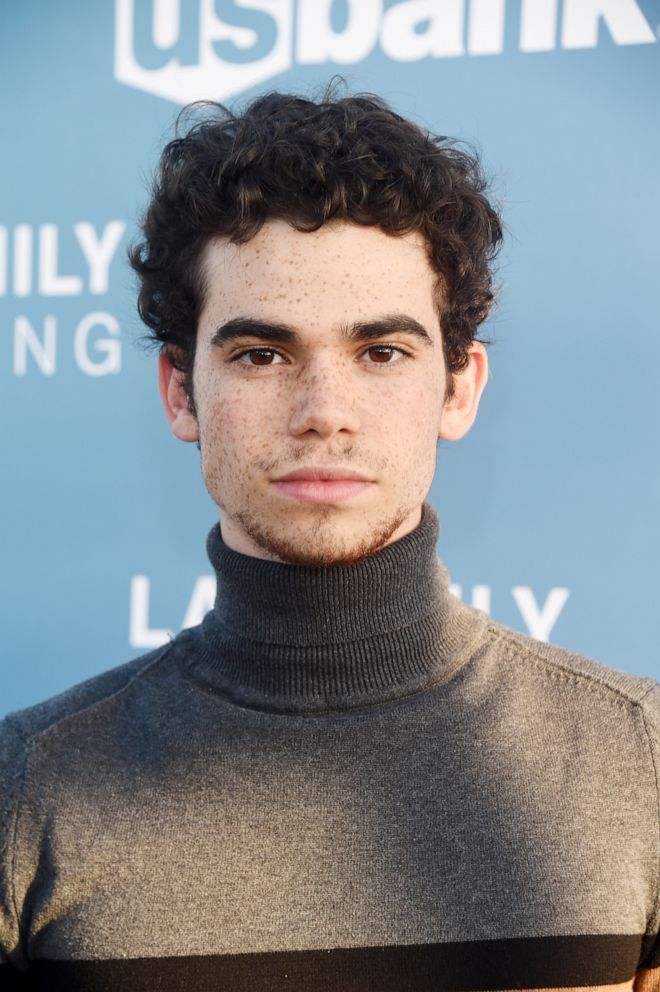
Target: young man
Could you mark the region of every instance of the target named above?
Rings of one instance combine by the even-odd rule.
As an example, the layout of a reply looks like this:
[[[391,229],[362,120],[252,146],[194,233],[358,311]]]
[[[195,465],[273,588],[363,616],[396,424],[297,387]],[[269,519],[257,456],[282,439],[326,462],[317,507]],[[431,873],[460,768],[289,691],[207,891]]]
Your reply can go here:
[[[218,110],[168,146],[133,261],[141,280],[140,311],[160,346],[160,386],[167,416],[177,438],[199,444],[205,482],[221,513],[207,546],[218,580],[218,601],[203,623],[156,651],[4,721],[1,732],[0,973],[1,987],[61,990],[331,990],[637,989],[660,989],[657,766],[660,753],[657,685],[505,629],[450,596],[447,573],[436,558],[437,515],[425,500],[434,472],[438,438],[457,440],[472,424],[487,377],[486,351],[475,335],[492,302],[490,266],[502,234],[475,160],[448,142],[427,135],[374,98],[309,101],[274,93],[253,103],[238,118]]]

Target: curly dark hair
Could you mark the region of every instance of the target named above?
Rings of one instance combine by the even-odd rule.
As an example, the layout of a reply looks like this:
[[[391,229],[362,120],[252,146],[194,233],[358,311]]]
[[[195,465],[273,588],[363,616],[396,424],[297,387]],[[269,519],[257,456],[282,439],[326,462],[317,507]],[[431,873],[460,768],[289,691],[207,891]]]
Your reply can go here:
[[[467,348],[494,302],[492,264],[503,239],[500,218],[486,196],[487,186],[477,154],[460,148],[454,140],[433,135],[393,111],[384,100],[370,94],[336,98],[328,90],[319,102],[276,91],[255,99],[239,115],[218,104],[197,104],[183,112],[203,115],[164,148],[142,227],[144,238],[129,249],[129,259],[140,280],[138,311],[150,330],[146,338],[166,349],[173,365],[184,373],[184,386],[194,412],[192,380],[197,324],[205,299],[200,257],[209,240],[220,235],[242,244],[254,236],[268,218],[283,219],[300,231],[313,231],[329,220],[344,220],[363,225],[375,225],[394,235],[418,230],[427,240],[430,263],[438,274],[438,311],[448,374],[448,396],[452,391],[452,375],[467,366]]]

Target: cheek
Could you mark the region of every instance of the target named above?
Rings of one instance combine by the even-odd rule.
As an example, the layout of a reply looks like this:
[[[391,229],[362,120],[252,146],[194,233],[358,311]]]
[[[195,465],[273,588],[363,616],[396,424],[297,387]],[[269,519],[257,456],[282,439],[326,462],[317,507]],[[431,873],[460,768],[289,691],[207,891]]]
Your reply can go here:
[[[385,424],[387,433],[392,432],[399,438],[401,447],[418,452],[434,442],[438,432],[442,408],[443,395],[436,382],[429,377],[417,382],[413,387],[398,393],[394,392],[388,397],[381,397],[380,409],[387,411]]]
[[[434,382],[419,382],[419,388],[410,394],[402,401],[384,409],[389,409],[383,441],[387,446],[397,467],[397,473],[403,485],[426,489],[432,481],[436,466],[438,433],[442,406],[442,395]]]
[[[208,466],[217,466],[220,471],[227,467],[235,471],[238,463],[247,463],[260,452],[268,438],[260,411],[255,408],[250,396],[243,395],[239,391],[221,401],[216,396],[211,403],[204,403],[199,415],[201,444],[203,457]]]

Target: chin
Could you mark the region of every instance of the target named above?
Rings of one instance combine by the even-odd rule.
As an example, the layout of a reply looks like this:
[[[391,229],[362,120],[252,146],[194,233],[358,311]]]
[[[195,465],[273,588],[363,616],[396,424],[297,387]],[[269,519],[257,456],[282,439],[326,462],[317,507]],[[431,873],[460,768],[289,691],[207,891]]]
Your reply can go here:
[[[388,544],[410,514],[411,510],[399,508],[387,516],[371,517],[361,526],[348,527],[333,519],[337,506],[317,506],[314,520],[295,526],[282,527],[273,519],[266,521],[254,519],[249,513],[238,514],[238,522],[253,544],[267,557],[286,563],[310,567],[327,567],[333,565],[350,565],[376,552]]]

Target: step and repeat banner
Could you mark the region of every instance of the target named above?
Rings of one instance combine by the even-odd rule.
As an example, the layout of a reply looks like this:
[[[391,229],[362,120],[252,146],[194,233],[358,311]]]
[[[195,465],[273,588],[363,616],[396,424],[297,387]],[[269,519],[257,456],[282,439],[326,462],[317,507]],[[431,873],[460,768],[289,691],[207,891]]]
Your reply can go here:
[[[499,267],[500,303],[484,329],[490,345],[491,376],[478,421],[464,441],[440,446],[431,499],[442,517],[439,553],[448,566],[456,593],[507,625],[629,671],[660,677],[656,630],[660,580],[659,300],[660,296],[660,0],[88,0],[6,0],[0,13],[1,128],[0,311],[2,646],[0,657],[0,715],[36,702],[158,645],[184,626],[197,623],[213,602],[214,587],[204,541],[218,514],[201,483],[198,448],[173,439],[157,398],[156,357],[141,345],[134,279],[125,258],[157,159],[182,104],[206,98],[237,106],[269,88],[317,94],[335,73],[345,77],[347,92],[372,91],[430,130],[466,140],[479,149],[506,223],[506,244]]]

